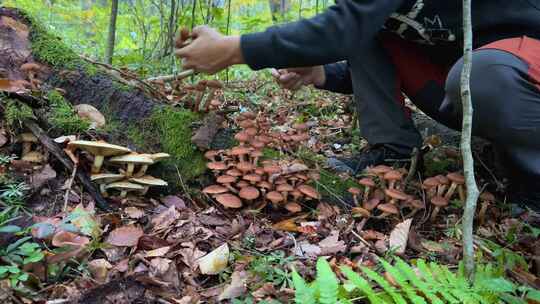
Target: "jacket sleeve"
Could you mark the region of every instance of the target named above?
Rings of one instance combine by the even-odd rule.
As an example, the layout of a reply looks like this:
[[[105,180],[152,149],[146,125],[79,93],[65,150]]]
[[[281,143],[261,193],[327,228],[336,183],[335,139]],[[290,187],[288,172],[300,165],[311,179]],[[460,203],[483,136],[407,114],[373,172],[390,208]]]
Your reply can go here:
[[[353,94],[352,81],[351,76],[347,62],[337,62],[339,63],[328,64],[324,66],[325,76],[326,80],[323,86],[317,87],[317,88],[326,90],[338,93],[349,94]]]
[[[254,70],[271,67],[279,68],[309,66],[326,64],[345,60],[360,49],[364,41],[371,39],[380,31],[389,15],[397,10],[404,0],[342,0],[330,7],[324,12],[309,19],[305,19],[281,26],[273,26],[263,32],[241,35],[241,48],[245,62]]]

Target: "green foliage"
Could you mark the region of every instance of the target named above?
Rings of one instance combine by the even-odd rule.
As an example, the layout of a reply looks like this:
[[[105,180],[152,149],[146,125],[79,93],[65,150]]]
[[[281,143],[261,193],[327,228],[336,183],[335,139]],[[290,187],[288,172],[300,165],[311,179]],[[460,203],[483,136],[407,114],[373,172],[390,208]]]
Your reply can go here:
[[[249,271],[261,278],[265,282],[271,282],[274,286],[289,287],[291,284],[289,274],[285,266],[291,263],[294,259],[293,257],[286,257],[284,251],[276,251],[266,255],[260,256],[251,261],[249,265]]]
[[[189,180],[202,174],[206,169],[206,162],[203,156],[191,142],[192,130],[191,128],[192,124],[200,119],[199,114],[186,110],[175,110],[169,107],[156,110],[150,119],[151,124],[159,139],[163,152],[169,153],[172,156],[170,160],[165,161],[163,165],[173,167],[177,166],[180,173],[185,180]]]
[[[13,127],[22,126],[22,121],[29,119],[34,118],[33,112],[31,108],[27,105],[18,101],[11,99],[3,100],[4,104],[4,116],[6,121],[8,125]]]
[[[88,120],[82,119],[78,116],[70,103],[58,92],[54,90],[48,92],[48,97],[51,110],[48,115],[49,121],[54,127],[68,134],[80,133],[84,132],[89,129],[90,123]]]
[[[0,248],[0,260],[5,265],[0,265],[0,279],[8,278],[13,288],[16,288],[20,282],[24,282],[29,278],[28,273],[24,272],[23,267],[25,265],[43,260],[44,256],[39,244],[30,241],[32,237],[28,236],[23,238],[22,238],[4,248]]]
[[[12,161],[16,159],[18,157],[11,155],[6,155],[0,154],[0,166],[4,166],[10,164],[11,162]]]
[[[29,188],[25,183],[21,182],[10,181],[4,185],[0,190],[0,205],[3,205],[5,207],[12,207],[19,210],[24,208],[24,199]]]
[[[404,304],[409,303],[420,304],[431,303],[435,304],[452,303],[527,303],[525,299],[532,299],[539,296],[539,291],[523,286],[519,287],[503,277],[499,271],[490,264],[477,266],[475,278],[472,283],[466,278],[462,265],[457,272],[451,272],[447,266],[431,263],[427,263],[423,260],[418,260],[416,269],[397,257],[395,266],[381,259],[382,267],[394,280],[400,288],[393,287],[385,277],[366,267],[362,267],[363,276],[346,266],[340,267],[341,271],[348,281],[344,284],[340,284],[327,261],[321,258],[317,263],[317,277],[313,282],[307,283],[296,271],[292,271],[292,279],[296,294],[295,302],[300,304],[351,303],[357,300],[364,299],[373,304],[386,303]]]
[[[350,178],[344,179],[334,174],[327,170],[321,169],[319,173],[320,173],[320,180],[314,183],[314,185],[321,194],[331,200],[344,197],[348,195],[348,191],[347,190],[351,187],[356,187],[361,188],[361,186],[354,180]]]

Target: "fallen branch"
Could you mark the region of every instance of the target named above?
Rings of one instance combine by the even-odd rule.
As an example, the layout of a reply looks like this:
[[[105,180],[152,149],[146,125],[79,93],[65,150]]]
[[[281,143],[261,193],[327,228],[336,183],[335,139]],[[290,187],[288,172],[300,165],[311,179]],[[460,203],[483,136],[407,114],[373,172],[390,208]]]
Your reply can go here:
[[[473,112],[470,89],[470,75],[472,68],[472,34],[471,0],[463,0],[463,20],[464,42],[464,49],[463,66],[461,76],[461,98],[463,110],[463,115],[461,139],[461,150],[463,159],[464,173],[466,182],[467,194],[463,218],[463,256],[466,273],[471,280],[474,275],[475,264],[474,257],[473,230],[474,215],[479,194],[479,191],[475,180],[474,163],[471,146],[471,140]]]
[[[38,139],[41,144],[55,157],[60,161],[69,172],[74,172],[74,166],[72,162],[65,156],[62,150],[47,134],[35,121],[31,120],[25,120],[24,124]],[[76,176],[78,180],[89,194],[93,197],[98,207],[105,211],[110,211],[111,209],[107,202],[100,193],[94,186],[87,175],[81,171],[77,169]]]
[[[195,74],[195,71],[190,69],[191,70],[186,70],[181,72],[177,74],[171,75],[159,76],[148,78],[144,81],[151,82],[162,81],[167,82],[184,79]]]

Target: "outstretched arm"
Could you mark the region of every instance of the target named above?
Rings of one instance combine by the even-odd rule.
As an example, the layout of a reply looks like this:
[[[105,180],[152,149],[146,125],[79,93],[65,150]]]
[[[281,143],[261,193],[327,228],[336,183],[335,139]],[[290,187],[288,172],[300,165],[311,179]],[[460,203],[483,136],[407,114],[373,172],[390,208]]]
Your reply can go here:
[[[343,60],[360,51],[364,42],[373,38],[382,27],[388,16],[399,8],[403,0],[343,0],[329,8],[323,13],[311,18],[280,26],[271,27],[264,32],[249,34],[241,36],[224,36],[207,27],[200,27],[195,29],[192,43],[176,51],[177,55],[183,58],[186,68],[192,68],[201,72],[214,73],[233,64],[246,63],[254,70],[270,67],[278,68],[312,66],[326,64]]]
[[[316,87],[322,89],[338,93],[348,94],[352,94],[353,92],[351,75],[348,64],[344,61],[336,63],[324,65],[325,80],[323,85],[316,85]]]

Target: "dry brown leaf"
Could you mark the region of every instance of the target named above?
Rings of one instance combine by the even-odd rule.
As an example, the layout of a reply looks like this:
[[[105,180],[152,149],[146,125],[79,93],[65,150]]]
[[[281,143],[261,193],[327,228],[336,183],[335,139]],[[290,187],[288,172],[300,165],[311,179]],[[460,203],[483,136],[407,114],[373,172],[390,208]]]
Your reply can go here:
[[[405,253],[406,247],[407,247],[408,237],[410,229],[412,223],[412,219],[408,219],[403,222],[396,225],[394,229],[391,231],[389,239],[389,245],[390,249],[395,250],[395,253],[400,255]]]
[[[295,222],[295,221],[294,217],[293,219],[287,219],[279,222],[272,225],[273,229],[278,230],[292,232],[298,232],[298,226]]]
[[[153,218],[151,221],[155,230],[160,230],[168,228],[170,228],[176,220],[178,220],[181,214],[177,211],[175,206],[171,206],[166,210],[162,212]]]
[[[142,228],[134,226],[124,226],[115,229],[111,232],[107,238],[106,242],[114,246],[132,247],[137,245],[139,239],[144,233]]]
[[[167,247],[163,247],[148,251],[145,255],[145,257],[161,257],[168,253],[170,249],[170,246],[165,246]]]
[[[96,259],[89,262],[88,263],[88,269],[92,276],[95,280],[101,283],[105,283],[107,279],[109,269],[113,267],[107,260],[103,259]]]
[[[129,217],[133,219],[139,219],[143,217],[145,213],[144,212],[144,211],[138,208],[134,207],[126,207],[124,210]]]
[[[336,253],[345,251],[347,246],[346,245],[344,241],[340,241],[339,238],[339,231],[335,230],[331,231],[330,235],[326,238],[324,239],[319,242],[319,246],[321,249],[321,254],[324,255],[336,254]]]
[[[231,276],[231,282],[223,291],[218,297],[218,301],[221,301],[229,299],[233,299],[241,296],[245,294],[247,290],[246,286],[248,277],[248,273],[245,271],[235,271]]]

